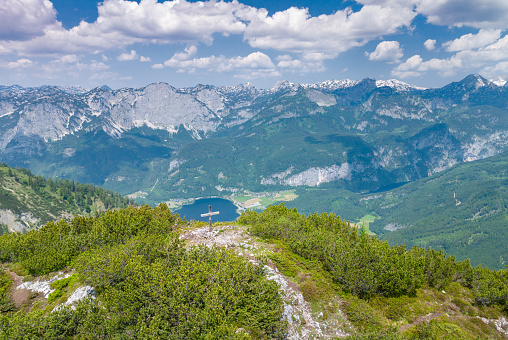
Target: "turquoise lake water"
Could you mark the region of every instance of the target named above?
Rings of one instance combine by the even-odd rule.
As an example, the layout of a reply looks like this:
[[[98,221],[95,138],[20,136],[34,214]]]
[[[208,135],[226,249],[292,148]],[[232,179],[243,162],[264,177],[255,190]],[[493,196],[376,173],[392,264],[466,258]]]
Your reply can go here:
[[[203,213],[208,213],[208,209],[209,205],[212,205],[212,212],[219,211],[219,215],[212,216],[212,221],[215,222],[234,221],[240,216],[236,211],[237,208],[231,201],[219,198],[206,198],[204,199],[198,199],[193,203],[189,205],[185,205],[181,208],[175,211],[175,213],[178,213],[183,219],[184,215],[189,222],[192,219],[199,221],[204,221],[208,222],[208,217],[201,217],[200,215]]]

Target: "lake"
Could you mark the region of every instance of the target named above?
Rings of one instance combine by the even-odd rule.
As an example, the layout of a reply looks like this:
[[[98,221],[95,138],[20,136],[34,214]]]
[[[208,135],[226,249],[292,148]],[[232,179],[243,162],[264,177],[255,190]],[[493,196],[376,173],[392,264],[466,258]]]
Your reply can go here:
[[[212,205],[212,212],[219,211],[219,215],[212,216],[212,222],[236,221],[239,215],[236,211],[237,207],[230,201],[225,199],[217,198],[207,198],[203,199],[198,199],[193,203],[189,205],[185,205],[181,208],[175,211],[175,213],[178,213],[181,217],[186,216],[187,221],[190,221],[192,219],[199,221],[204,221],[208,222],[208,217],[201,217],[200,215],[203,213],[208,213],[209,207],[207,206]]]

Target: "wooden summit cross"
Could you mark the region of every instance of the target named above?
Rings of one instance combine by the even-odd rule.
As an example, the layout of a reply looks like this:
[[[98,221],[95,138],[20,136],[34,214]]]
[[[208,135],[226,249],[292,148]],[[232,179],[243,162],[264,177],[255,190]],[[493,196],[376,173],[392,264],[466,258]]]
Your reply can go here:
[[[215,212],[212,212],[212,207],[213,206],[209,205],[209,212],[204,214],[201,214],[201,217],[209,217],[209,232],[212,232],[212,216],[214,215],[218,215],[219,213],[219,211]]]

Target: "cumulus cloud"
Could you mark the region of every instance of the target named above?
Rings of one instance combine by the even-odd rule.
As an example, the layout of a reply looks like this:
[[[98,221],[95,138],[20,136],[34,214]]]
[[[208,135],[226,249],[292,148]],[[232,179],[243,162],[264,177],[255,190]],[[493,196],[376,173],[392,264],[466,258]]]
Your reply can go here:
[[[18,59],[17,61],[9,62],[5,65],[7,68],[11,69],[20,68],[24,68],[32,66],[34,64],[31,60],[23,58],[24,59]]]
[[[197,69],[206,69],[211,71],[220,72],[240,71],[243,74],[252,77],[263,75],[278,74],[274,65],[269,56],[260,52],[254,52],[245,57],[240,56],[236,57],[228,58],[224,56],[214,56],[190,59],[188,58],[183,58],[183,53],[176,53],[171,59],[164,61],[164,66],[178,69],[181,72],[193,72]],[[158,68],[157,64],[151,67],[154,68]]]
[[[119,61],[131,61],[138,60],[141,62],[149,62],[152,60],[148,57],[138,55],[136,51],[134,50],[132,50],[128,53],[123,53],[119,55],[116,59]]]
[[[501,75],[508,75],[508,61],[504,61],[498,63],[493,66],[490,66],[486,67],[482,70],[482,74],[483,74],[488,77],[495,77]]]
[[[0,55],[14,55],[35,60],[32,56],[48,56],[62,60],[59,65],[78,63],[76,56],[92,53],[100,56],[105,50],[118,49],[129,51],[118,55],[118,61],[135,60],[150,63],[150,57],[141,56],[131,49],[134,44],[183,44],[189,46],[164,63],[182,73],[207,68],[221,72],[236,70],[240,76],[275,74],[277,69],[289,72],[324,71],[324,61],[335,58],[341,53],[405,29],[410,29],[414,18],[420,14],[431,24],[450,26],[468,26],[480,29],[479,33],[466,35],[444,44],[445,51],[457,54],[445,59],[421,60],[418,65],[409,64],[406,58],[393,72],[408,75],[434,70],[449,72],[465,66],[489,67],[506,59],[496,46],[501,43],[501,33],[508,28],[508,0],[356,0],[362,7],[356,11],[349,7],[330,14],[311,16],[308,9],[293,7],[273,13],[232,0],[207,0],[196,2],[181,0],[105,0],[98,3],[98,18],[93,22],[83,21],[71,29],[65,29],[57,19],[56,12],[50,0],[0,0]],[[228,58],[223,56],[196,58],[198,44],[211,45],[218,34],[225,36],[239,35],[253,48],[279,51],[284,56],[292,55],[291,59],[278,58],[275,65],[265,53],[257,52],[245,57]],[[368,54],[369,60],[396,62],[404,56],[401,45],[394,41],[384,41]],[[423,44],[427,50],[435,49],[437,40],[429,39]],[[243,63],[256,66],[245,66],[250,73],[244,73],[236,66]],[[97,67],[107,67],[105,57]],[[164,64],[153,64],[152,68],[161,68]]]
[[[78,61],[78,57],[77,56],[73,54],[68,54],[70,55],[65,55],[59,58],[57,61],[62,63],[69,64],[75,63]]]
[[[322,60],[318,58],[316,59],[308,58],[302,59],[304,60],[295,59],[289,55],[281,55],[276,58],[278,61],[277,66],[280,70],[284,71],[288,71],[294,73],[300,73],[300,74],[312,72],[321,72],[325,70],[325,67]]]
[[[385,34],[391,34],[397,32],[401,27],[409,26],[416,13],[409,8],[395,7],[384,7],[376,5],[363,6],[360,11],[355,12],[350,8],[338,11],[330,15],[322,15],[315,17],[310,16],[308,9],[292,7],[284,11],[277,12],[269,16],[267,11],[259,10],[256,16],[252,18],[246,29],[244,36],[252,47],[301,53],[305,56],[311,54],[314,58],[318,57],[322,60],[334,58],[340,53],[357,46],[362,46],[370,40]]]
[[[397,76],[402,78],[412,76],[418,76],[428,71],[435,71],[444,76],[452,75],[459,70],[467,69],[469,70],[483,68],[491,72],[496,68],[491,66],[493,62],[502,67],[504,61],[508,61],[508,35],[491,44],[474,50],[466,50],[460,51],[448,58],[442,59],[435,58],[427,61],[423,60],[420,55],[415,55],[409,58],[404,62],[399,65],[392,71],[392,75]]]
[[[10,41],[27,40],[44,34],[44,30],[49,26],[58,25],[56,19],[56,13],[52,3],[48,0],[2,0],[0,3],[0,40]]]
[[[193,57],[197,52],[197,47],[193,45],[192,46],[186,47],[183,52],[179,52],[175,53],[172,59],[179,60],[187,60]]]
[[[505,0],[484,0],[480,1],[476,0],[421,0],[417,2],[416,11],[427,17],[428,22],[439,25],[451,26],[455,26],[459,27],[466,26],[478,28],[495,28],[506,29],[508,21],[508,2]]]
[[[214,33],[229,34],[240,34],[245,30],[246,24],[238,18],[237,13],[247,13],[249,7],[236,2],[225,2],[207,1],[196,3],[178,0],[159,2],[155,0],[141,0],[140,2],[123,0],[106,0],[98,6],[98,19],[92,23],[83,21],[77,26],[65,31],[60,22],[56,22],[53,14],[53,25],[38,26],[36,37],[22,43],[8,41],[6,48],[25,54],[46,54],[66,52],[92,51],[129,46],[137,42],[159,43],[203,42],[201,43],[212,44]],[[38,17],[39,7],[25,6],[24,12],[27,17]],[[52,5],[48,0],[7,0],[7,2],[29,1]],[[13,28],[5,30],[9,36],[14,35]],[[0,37],[0,41],[7,38]]]
[[[54,10],[49,0],[7,0],[11,1],[31,1],[48,5],[53,14],[45,27],[40,24],[35,38],[22,43],[9,41],[5,48],[20,53],[31,54],[72,53],[83,51],[97,51],[128,46],[137,43],[200,43],[211,44],[215,33],[226,35],[235,34],[243,34],[246,41],[253,47],[301,53],[303,58],[324,59],[335,58],[338,54],[356,46],[362,46],[367,42],[382,35],[391,34],[410,24],[416,14],[413,9],[396,4],[392,6],[366,5],[356,12],[349,8],[331,14],[312,17],[306,9],[292,7],[284,11],[277,12],[270,16],[266,10],[245,5],[236,1],[228,2],[218,1],[188,2],[183,0],[165,1],[160,3],[155,0],[128,1],[124,0],[106,0],[98,6],[98,19],[91,23],[83,21],[77,26],[65,31],[60,23],[56,22]],[[27,5],[26,16],[37,16],[38,12]]]
[[[501,30],[497,29],[482,29],[476,34],[468,34],[464,35],[459,38],[452,41],[449,41],[443,44],[447,51],[452,52],[474,49],[486,46],[495,42],[500,38],[501,34]]]
[[[419,76],[425,72],[430,70],[434,70],[438,71],[441,75],[445,76],[452,75],[457,68],[461,68],[463,64],[461,59],[453,57],[448,59],[439,59],[435,58],[428,61],[423,61],[420,55],[414,55],[399,65],[392,71],[392,75],[402,78]]]
[[[371,53],[366,52],[367,57],[368,55],[369,60],[378,61],[397,62],[403,55],[403,51],[398,41],[383,41],[378,44],[375,50]]]
[[[436,40],[432,39],[429,39],[424,42],[424,47],[428,50],[430,51],[435,49]]]
[[[119,61],[131,61],[139,59],[139,56],[138,56],[136,51],[135,50],[131,50],[130,53],[123,53],[119,55],[116,59]]]
[[[303,63],[299,60],[294,60],[291,56],[287,55],[282,55],[277,57],[278,62],[277,66],[281,68],[290,68],[292,69],[302,67]]]
[[[428,22],[436,25],[453,26],[461,27],[466,26],[478,28],[495,28],[506,29],[508,21],[508,2],[505,0],[411,0],[355,0],[359,3],[365,5],[378,5],[386,7],[396,7],[398,6],[413,9],[418,13],[426,17]]]

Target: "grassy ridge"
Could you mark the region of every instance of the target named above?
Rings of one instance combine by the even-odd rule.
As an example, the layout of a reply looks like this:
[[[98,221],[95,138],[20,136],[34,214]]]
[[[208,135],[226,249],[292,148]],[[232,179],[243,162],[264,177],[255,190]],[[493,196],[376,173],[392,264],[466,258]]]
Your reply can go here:
[[[430,249],[415,248],[408,250],[402,246],[391,247],[387,244],[331,214],[301,215],[296,211],[282,205],[270,207],[261,213],[249,212],[242,214],[240,221],[251,226],[251,232],[279,245],[280,251],[270,256],[285,273],[301,283],[303,294],[317,306],[324,308],[333,297],[333,293],[341,295],[342,307],[348,318],[357,328],[354,339],[430,339],[451,338],[455,339],[504,338],[492,328],[479,320],[478,315],[487,318],[496,318],[508,312],[508,269],[495,271],[480,266],[473,268],[468,261],[459,262],[452,256]],[[429,319],[423,323],[424,316]]]
[[[65,295],[68,285],[89,285],[95,288],[97,298],[84,300],[73,309],[65,307],[52,312],[43,305],[34,305],[30,312],[8,308],[5,299],[1,301],[3,313],[0,317],[0,338],[19,339],[23,338],[88,339],[106,338],[231,339],[284,339],[287,325],[281,318],[284,306],[277,283],[267,280],[262,266],[257,265],[229,250],[201,246],[185,247],[183,240],[179,238],[180,230],[186,224],[163,204],[155,208],[144,207],[110,211],[95,217],[77,217],[71,222],[49,223],[41,229],[22,234],[0,235],[0,261],[19,271],[39,275],[62,269],[75,273],[70,277],[56,282],[52,285]],[[345,313],[349,321],[338,325],[349,332],[351,339],[431,339],[449,336],[462,339],[501,338],[497,330],[477,317],[496,319],[508,312],[508,270],[494,271],[482,267],[472,268],[468,261],[459,262],[441,252],[416,248],[393,247],[370,236],[332,214],[306,216],[280,205],[270,207],[262,213],[248,212],[242,215],[241,222],[249,225],[252,233],[277,246],[267,257],[294,283],[298,285],[318,318],[330,320]],[[10,281],[2,280],[0,287],[9,287]],[[424,317],[431,318],[428,323],[419,321]]]
[[[40,275],[72,266],[80,283],[95,287],[97,299],[87,299],[75,309],[65,308],[50,313],[36,307],[29,313],[22,311],[0,315],[0,338],[19,339],[24,338],[86,339],[109,338],[222,339],[281,338],[285,324],[281,319],[283,307],[277,284],[265,278],[262,266],[257,266],[227,250],[201,246],[185,249],[174,228],[183,221],[163,204],[153,209],[147,206],[107,212],[99,216],[87,218],[77,217],[71,222],[49,223],[41,229],[22,234],[9,234],[0,236],[0,261],[15,263],[29,274]],[[61,289],[75,277],[56,281],[55,286]]]

